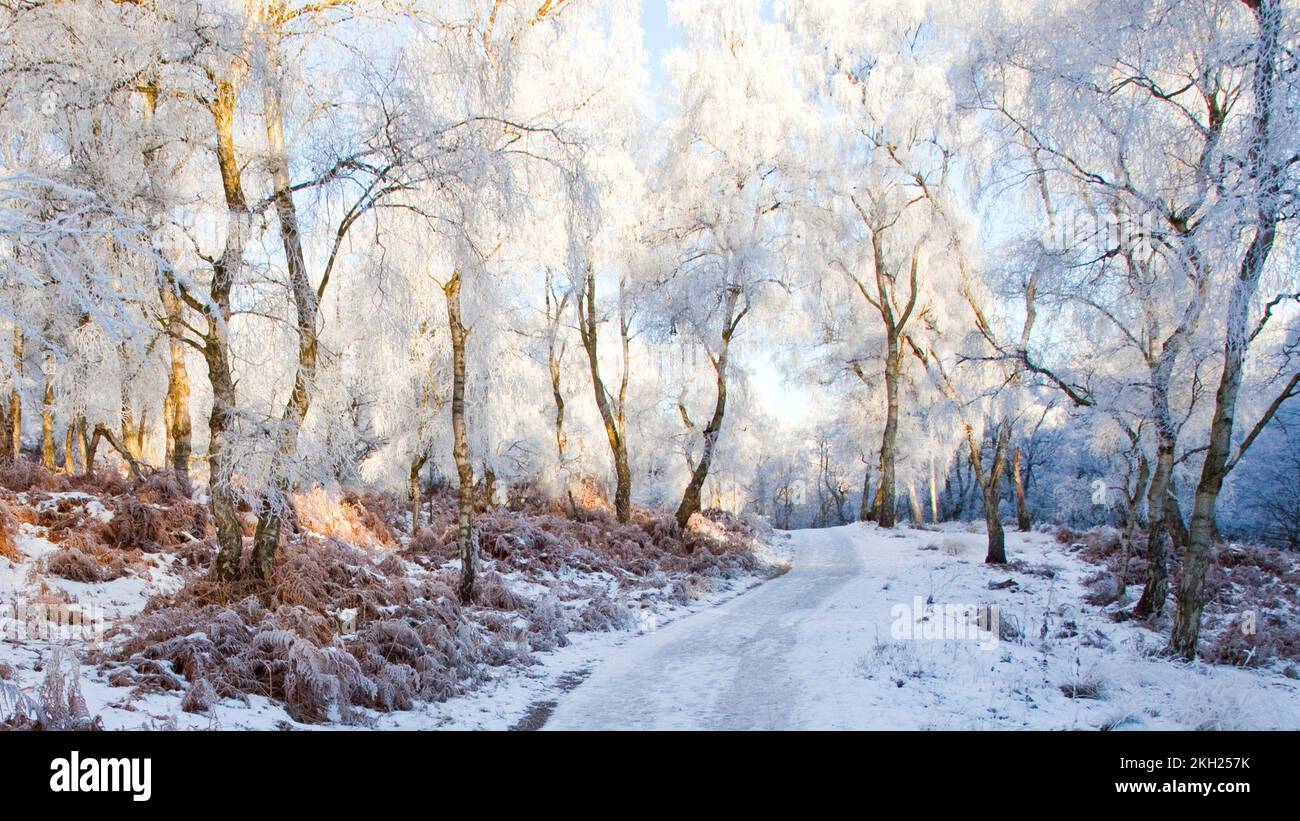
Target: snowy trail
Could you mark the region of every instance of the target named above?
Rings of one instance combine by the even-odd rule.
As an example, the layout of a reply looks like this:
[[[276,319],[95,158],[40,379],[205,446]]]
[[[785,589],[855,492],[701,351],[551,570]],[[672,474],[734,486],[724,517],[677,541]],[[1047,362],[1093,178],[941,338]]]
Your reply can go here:
[[[544,729],[780,729],[807,726],[802,701],[836,687],[820,665],[808,666],[800,656],[820,639],[843,632],[844,611],[835,594],[862,575],[864,567],[856,542],[842,529],[796,532],[791,571],[718,608],[683,619],[651,635],[631,641],[599,665],[587,681],[563,697]],[[852,676],[852,669],[842,669],[843,676]]]
[[[1281,675],[1221,666],[1175,664],[1150,657],[1145,650],[1164,638],[1132,622],[1113,624],[1102,610],[1079,602],[1082,578],[1096,571],[1044,534],[1008,534],[1008,547],[1020,562],[1015,568],[984,565],[984,536],[963,531],[882,530],[857,524],[831,529],[792,532],[792,570],[716,608],[704,610],[614,648],[591,667],[591,675],[574,690],[556,695],[556,707],[542,729],[1175,729],[1186,728],[1279,729],[1300,727],[1300,684]],[[892,636],[895,606],[923,607],[925,602],[995,605],[1017,635],[991,645],[975,640],[901,640]],[[1100,682],[1100,697],[1072,698],[1080,681]]]

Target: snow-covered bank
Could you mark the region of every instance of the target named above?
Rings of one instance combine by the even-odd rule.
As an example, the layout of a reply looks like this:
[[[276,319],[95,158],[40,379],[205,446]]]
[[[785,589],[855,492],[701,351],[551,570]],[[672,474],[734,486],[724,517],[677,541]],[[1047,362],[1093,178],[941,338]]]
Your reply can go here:
[[[459,566],[448,550],[450,511],[436,507],[430,525],[414,538],[401,531],[402,508],[379,499],[331,498],[303,504],[302,531],[284,546],[275,578],[257,589],[225,589],[210,580],[211,545],[202,520],[195,526],[200,537],[167,527],[187,498],[146,505],[129,493],[34,490],[3,496],[8,550],[0,560],[0,596],[6,606],[0,639],[0,726],[60,727],[85,720],[107,728],[440,727],[511,727],[533,714],[557,681],[568,681],[618,642],[735,595],[782,570],[780,556],[768,554],[761,531],[725,516],[697,517],[685,532],[675,533],[653,514],[637,510],[637,522],[621,525],[597,510],[564,515],[543,509],[489,510],[480,515],[480,591],[473,606],[460,606],[451,590]],[[151,535],[128,551],[114,537],[142,527]],[[75,630],[57,627],[74,615]],[[130,515],[140,519],[130,529],[121,521]]]
[[[983,565],[984,536],[960,531],[885,531],[859,524],[793,534],[793,570],[743,597],[619,647],[573,691],[560,697],[547,729],[671,728],[770,729],[1294,729],[1300,726],[1300,683],[1275,673],[1199,663],[1183,664],[1152,656],[1165,637],[1131,622],[1114,623],[1102,608],[1083,603],[1084,581],[1095,569],[1047,534],[1008,534],[1013,567]],[[963,638],[926,638],[928,625],[949,606],[997,606],[1001,631],[995,642],[977,634]],[[923,625],[921,630],[898,626],[901,613]]]

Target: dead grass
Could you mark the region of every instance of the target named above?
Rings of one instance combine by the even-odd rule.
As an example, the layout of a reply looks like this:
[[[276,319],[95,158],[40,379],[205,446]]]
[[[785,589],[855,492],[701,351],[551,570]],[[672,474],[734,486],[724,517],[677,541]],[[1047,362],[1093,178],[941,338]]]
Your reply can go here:
[[[18,457],[0,464],[0,486],[16,492],[24,492],[32,490],[40,490],[50,492],[65,491],[69,489],[69,479],[46,470],[41,464],[22,457]]]
[[[112,500],[110,505],[113,515],[110,521],[101,528],[104,540],[109,546],[122,550],[138,549],[144,551],[155,551],[159,549],[162,532],[158,514],[153,507],[131,496],[125,496]]]
[[[100,719],[89,715],[80,685],[80,665],[76,657],[57,648],[45,661],[45,676],[39,691],[35,696],[27,694],[7,682],[0,682],[0,730],[86,731],[103,729]]]
[[[1268,666],[1275,661],[1290,663],[1300,661],[1300,630],[1292,626],[1300,617],[1300,556],[1277,549],[1252,544],[1218,543],[1205,580],[1206,605],[1202,630],[1201,655],[1205,661],[1251,667]],[[1120,536],[1110,529],[1080,532],[1063,529],[1056,536],[1060,543],[1082,545],[1079,556],[1102,569],[1084,579],[1086,602],[1102,607],[1117,602],[1115,580],[1122,554]],[[1145,578],[1145,536],[1139,533],[1131,547],[1126,578],[1129,586],[1140,586]],[[1177,550],[1169,555],[1171,580],[1177,580],[1182,559]],[[1254,613],[1255,631],[1243,630],[1244,615]]]
[[[145,568],[150,553],[165,551],[180,557],[172,565],[188,575],[180,592],[151,600],[140,614],[116,630],[94,659],[113,685],[183,694],[183,710],[204,712],[222,698],[260,695],[281,702],[296,721],[364,721],[363,710],[401,710],[464,693],[500,665],[530,663],[532,653],[565,646],[571,632],[627,629],[637,622],[627,601],[649,597],[686,603],[756,569],[754,546],[763,535],[749,522],[716,511],[693,517],[685,531],[677,531],[669,515],[637,509],[630,523],[619,523],[600,503],[595,485],[574,512],[568,500],[547,501],[541,493],[512,494],[508,506],[485,507],[475,520],[480,565],[476,601],[466,608],[456,599],[455,498],[449,488],[434,491],[421,532],[406,539],[409,508],[401,498],[336,490],[299,494],[274,576],[267,585],[219,585],[209,577],[214,537],[206,511],[187,497],[171,475],[159,473],[135,483],[110,475],[66,483],[95,498],[53,495],[50,478],[29,470],[33,480],[20,505],[0,508],[0,531],[26,517],[60,547],[39,562],[33,584],[59,595],[38,577],[42,572],[86,583],[102,583]],[[100,515],[96,500],[113,514],[106,523]]]
[[[293,718],[303,721],[354,720],[356,706],[384,710],[407,709],[417,701],[436,701],[455,695],[482,679],[483,668],[522,659],[531,650],[554,645],[564,625],[548,618],[531,601],[512,598],[492,571],[484,571],[480,584],[491,605],[512,608],[510,620],[474,619],[457,603],[453,590],[454,574],[411,577],[401,560],[332,540],[309,537],[288,544],[268,591],[221,587],[205,577],[193,578],[177,596],[152,601],[107,664],[114,684],[134,684],[145,690],[189,690],[192,683],[205,678],[219,696],[263,695],[283,702]],[[349,614],[356,633],[343,634],[344,614]],[[515,614],[523,617],[527,627],[516,625]]]
[[[1082,674],[1064,683],[1059,686],[1061,693],[1068,698],[1079,700],[1105,700],[1107,693],[1106,683],[1098,676],[1091,674]]]
[[[75,531],[66,534],[60,545],[60,549],[41,559],[39,567],[43,572],[77,582],[98,583],[110,581],[127,575],[133,565],[137,566],[141,564],[142,553],[138,550],[126,551],[112,548],[97,541],[93,531]]]
[[[19,527],[18,519],[14,515],[8,503],[0,498],[0,556],[15,562],[20,561],[23,555],[16,545],[16,538]]]

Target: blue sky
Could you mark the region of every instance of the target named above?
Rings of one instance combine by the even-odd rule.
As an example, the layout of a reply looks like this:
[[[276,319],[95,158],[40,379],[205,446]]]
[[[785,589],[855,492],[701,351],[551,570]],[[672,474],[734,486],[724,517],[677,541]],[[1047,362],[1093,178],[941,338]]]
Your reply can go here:
[[[653,85],[657,88],[662,86],[665,80],[661,62],[664,54],[673,46],[681,42],[682,32],[680,28],[669,24],[667,9],[667,0],[642,0],[641,11],[641,23],[644,30],[644,43],[649,56],[649,64]]]

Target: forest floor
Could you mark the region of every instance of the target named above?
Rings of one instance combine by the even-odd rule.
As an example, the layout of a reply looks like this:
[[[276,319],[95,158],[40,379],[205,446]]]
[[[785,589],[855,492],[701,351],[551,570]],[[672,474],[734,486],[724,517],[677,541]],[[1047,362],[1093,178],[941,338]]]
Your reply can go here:
[[[215,540],[205,508],[157,477],[133,483],[114,477],[70,479],[28,465],[0,477],[0,728],[205,729],[347,727],[528,727],[543,720],[548,694],[576,682],[575,675],[622,641],[727,599],[786,570],[765,526],[712,511],[694,518],[683,533],[671,526],[669,515],[636,509],[631,523],[618,523],[597,495],[559,506],[522,498],[478,511],[478,588],[474,604],[464,607],[453,592],[459,576],[452,493],[435,493],[418,534],[410,534],[408,509],[401,499],[321,489],[295,498],[295,517],[270,583],[218,584],[210,577]],[[246,543],[254,518],[245,512]]]
[[[866,524],[782,533],[714,512],[679,534],[649,510],[620,525],[602,509],[566,510],[527,500],[479,512],[480,595],[472,607],[455,602],[454,504],[435,497],[426,527],[412,537],[401,500],[320,491],[295,500],[298,520],[271,583],[252,590],[211,582],[212,535],[202,506],[158,483],[74,482],[37,475],[0,489],[0,727],[143,729],[308,729],[322,727],[433,729],[700,728],[1169,729],[1300,728],[1300,681],[1296,681],[1296,556],[1237,545],[1222,545],[1210,581],[1203,660],[1188,664],[1159,657],[1168,625],[1125,619],[1136,590],[1118,599],[1110,588],[1120,555],[1113,531],[1008,533],[1009,566],[984,565],[984,534],[965,524],[886,531]],[[1258,635],[1237,636],[1246,609],[1256,610]],[[54,631],[53,615],[87,617]],[[1140,560],[1129,556],[1129,578],[1140,578]]]

